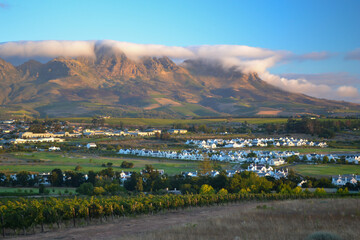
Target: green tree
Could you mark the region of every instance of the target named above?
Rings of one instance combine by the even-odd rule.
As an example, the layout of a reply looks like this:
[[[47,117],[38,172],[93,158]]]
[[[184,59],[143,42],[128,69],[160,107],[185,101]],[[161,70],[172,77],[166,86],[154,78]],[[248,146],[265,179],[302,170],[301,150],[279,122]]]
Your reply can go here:
[[[213,187],[207,184],[203,184],[201,187],[200,192],[200,194],[211,194],[215,193],[215,191]]]
[[[93,191],[95,195],[102,195],[106,192],[104,188],[102,187],[94,187]]]
[[[31,178],[31,174],[27,171],[20,171],[20,172],[16,174],[17,184],[21,185],[22,186],[28,186],[30,178]]]
[[[131,162],[125,161],[123,161],[120,166],[122,168],[133,168],[134,166],[135,165]]]
[[[198,170],[200,174],[205,175],[211,172],[212,168],[211,163],[209,159],[210,158],[205,157],[204,160],[199,162],[199,166],[198,169],[200,170]]]
[[[144,188],[143,187],[143,181],[142,177],[139,177],[136,182],[135,190],[141,192],[142,192]]]
[[[84,183],[80,185],[76,190],[77,193],[85,195],[93,195],[94,191],[94,187],[92,183]]]
[[[50,181],[52,185],[53,186],[57,187],[61,187],[62,186],[64,181],[63,178],[63,173],[61,169],[53,169],[51,172],[50,177]]]
[[[228,190],[227,190],[224,188],[220,189],[218,192],[218,194],[223,195],[227,195],[228,194]]]

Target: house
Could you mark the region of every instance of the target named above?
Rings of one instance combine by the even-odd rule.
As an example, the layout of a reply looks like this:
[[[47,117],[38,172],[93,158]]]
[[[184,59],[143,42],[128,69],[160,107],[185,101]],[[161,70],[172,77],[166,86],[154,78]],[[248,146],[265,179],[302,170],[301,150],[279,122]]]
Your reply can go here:
[[[57,147],[53,146],[48,149],[50,151],[60,151],[61,150],[60,147]]]
[[[89,143],[86,145],[87,149],[94,148],[95,148],[98,146],[94,143]]]
[[[54,137],[52,133],[40,133],[26,132],[22,132],[24,133],[20,133],[20,138],[24,139],[35,138],[50,138]]]
[[[171,129],[167,131],[171,134],[186,134],[188,131],[185,129]]]
[[[360,182],[360,175],[348,174],[344,175],[332,176],[332,184],[333,184],[337,186],[343,186],[347,184],[348,183],[355,185],[359,180]]]
[[[284,159],[279,158],[277,159],[273,159],[269,160],[269,165],[276,166],[277,166],[281,165],[285,163]]]

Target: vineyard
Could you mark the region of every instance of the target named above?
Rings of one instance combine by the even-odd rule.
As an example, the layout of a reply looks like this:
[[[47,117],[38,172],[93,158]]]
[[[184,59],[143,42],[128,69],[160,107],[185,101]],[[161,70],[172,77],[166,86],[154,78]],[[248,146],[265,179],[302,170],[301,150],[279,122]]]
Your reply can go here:
[[[311,193],[303,194],[247,194],[237,193],[235,194],[208,194],[186,195],[164,195],[158,196],[150,195],[146,196],[124,197],[117,196],[109,197],[76,198],[58,199],[54,198],[44,199],[22,199],[15,201],[5,201],[0,204],[1,227],[3,236],[11,234],[19,234],[36,233],[37,230],[43,232],[46,227],[51,227],[56,226],[59,228],[63,225],[67,226],[88,225],[94,222],[99,222],[107,221],[126,216],[133,216],[141,214],[150,214],[162,211],[167,210],[191,207],[217,205],[250,200],[280,200],[291,199],[314,198],[342,196],[340,195],[318,194]]]

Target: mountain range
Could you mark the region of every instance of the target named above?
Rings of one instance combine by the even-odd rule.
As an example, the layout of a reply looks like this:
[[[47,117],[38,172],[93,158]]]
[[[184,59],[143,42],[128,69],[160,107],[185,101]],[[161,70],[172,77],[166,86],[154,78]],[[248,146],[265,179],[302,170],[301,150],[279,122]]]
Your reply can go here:
[[[98,51],[95,58],[87,57],[70,58],[58,57],[46,63],[31,60],[18,66],[14,66],[0,58],[0,115],[24,115],[57,117],[66,116],[83,116],[104,115],[136,117],[173,117],[240,116],[278,115],[323,114],[327,115],[332,113],[360,111],[359,104],[315,98],[302,94],[285,91],[265,82],[255,73],[246,74],[234,68],[224,69],[221,64],[204,60],[187,60],[178,65],[167,57],[144,57],[135,61],[128,58],[124,53],[114,53],[106,51]]]

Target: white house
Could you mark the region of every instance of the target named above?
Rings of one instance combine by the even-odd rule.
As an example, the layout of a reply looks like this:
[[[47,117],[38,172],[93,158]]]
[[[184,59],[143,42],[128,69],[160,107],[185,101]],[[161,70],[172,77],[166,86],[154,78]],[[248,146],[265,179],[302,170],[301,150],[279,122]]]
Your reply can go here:
[[[48,150],[51,151],[60,151],[61,150],[60,147],[52,146],[51,148],[50,146]]]
[[[94,143],[89,143],[85,146],[89,149],[91,148],[95,148],[98,146]]]

